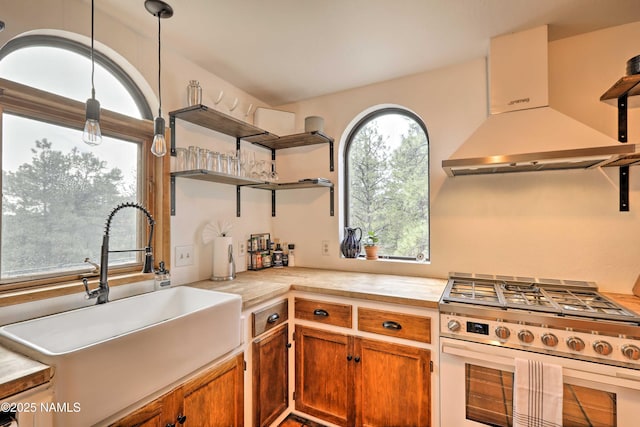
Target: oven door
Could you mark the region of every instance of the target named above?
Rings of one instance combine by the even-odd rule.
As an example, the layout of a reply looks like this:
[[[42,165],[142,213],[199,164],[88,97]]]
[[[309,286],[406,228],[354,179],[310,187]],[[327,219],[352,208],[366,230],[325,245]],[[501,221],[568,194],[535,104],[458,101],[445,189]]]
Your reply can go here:
[[[441,337],[440,342],[440,363],[441,427],[486,426],[512,427],[513,387],[515,357],[563,366],[563,425],[574,427],[590,426],[609,427],[635,427],[639,425],[640,409],[640,371],[560,357]]]

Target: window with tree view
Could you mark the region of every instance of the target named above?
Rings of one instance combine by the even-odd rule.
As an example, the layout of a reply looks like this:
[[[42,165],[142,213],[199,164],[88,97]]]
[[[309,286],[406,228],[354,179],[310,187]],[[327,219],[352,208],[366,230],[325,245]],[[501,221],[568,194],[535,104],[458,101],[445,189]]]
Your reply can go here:
[[[379,238],[379,253],[381,257],[410,260],[429,259],[429,148],[426,128],[421,119],[411,112],[397,108],[386,108],[371,113],[358,122],[349,135],[345,148],[345,225],[352,228],[359,227],[363,232],[363,244],[369,231],[374,232]]]
[[[65,120],[64,111],[59,112],[49,104],[35,105],[26,110],[4,104],[0,98],[0,113],[2,172],[2,215],[0,249],[0,281],[4,283],[24,281],[42,277],[68,276],[92,269],[85,259],[98,263],[105,221],[110,211],[120,203],[127,201],[143,202],[143,179],[142,144],[139,138],[120,135],[116,138],[103,134],[103,143],[95,148],[82,142],[82,129]],[[71,42],[57,43],[39,39],[35,46],[27,42],[0,52],[0,78],[19,83],[28,88],[36,88],[83,102],[91,95],[89,56]],[[96,64],[96,97],[105,108],[139,118],[143,114],[136,105],[141,102],[111,71],[108,64]],[[128,249],[140,247],[141,223],[136,210],[125,210],[114,218],[109,246],[114,249]],[[112,253],[109,260],[110,266],[134,264],[140,261],[135,252]]]

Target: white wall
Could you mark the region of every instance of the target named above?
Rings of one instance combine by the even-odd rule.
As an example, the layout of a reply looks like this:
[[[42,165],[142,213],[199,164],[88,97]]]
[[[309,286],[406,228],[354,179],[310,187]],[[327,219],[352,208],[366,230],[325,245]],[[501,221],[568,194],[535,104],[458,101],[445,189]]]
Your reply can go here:
[[[431,263],[424,264],[343,259],[339,257],[341,189],[336,188],[336,215],[330,218],[328,193],[325,189],[294,190],[277,194],[277,217],[272,220],[269,191],[242,190],[242,218],[235,218],[235,187],[179,179],[177,186],[177,215],[172,218],[171,246],[195,244],[195,266],[172,269],[173,280],[179,284],[209,277],[211,270],[211,248],[200,243],[202,228],[211,220],[229,220],[234,224],[233,239],[242,241],[252,232],[272,231],[273,236],[296,244],[297,265],[327,268],[444,277],[451,271],[488,272],[508,274],[595,280],[603,290],[629,292],[639,272],[640,245],[633,242],[640,233],[640,208],[638,172],[632,168],[630,213],[618,213],[617,171],[565,171],[447,179],[440,166],[485,119],[487,108],[485,59],[479,58],[459,65],[278,107],[296,113],[297,127],[302,130],[305,115],[319,115],[325,117],[325,131],[336,138],[336,161],[341,155],[343,136],[351,123],[361,112],[380,104],[397,104],[417,112],[427,125],[431,146]],[[624,73],[626,60],[638,53],[636,41],[640,36],[640,22],[550,43],[550,98],[552,107],[616,138],[616,109],[598,101],[599,96]],[[7,27],[0,35],[0,45],[16,35],[45,28],[88,36],[89,3],[82,0],[49,0],[46,12],[38,0],[0,1],[0,9]],[[98,13],[96,17],[97,47],[122,58],[155,107],[156,65],[155,34],[142,34]],[[246,104],[266,105],[166,48],[163,54],[163,111],[167,112],[185,106],[185,88],[189,79],[199,79],[204,89],[203,104],[211,105],[221,89],[225,91],[226,101],[238,96],[246,109]],[[278,152],[278,169],[283,180],[323,176],[338,182],[342,171],[328,172],[328,146],[312,146]],[[234,139],[179,122],[177,146],[199,145],[230,152],[235,146]],[[638,110],[630,113],[630,141],[640,138]],[[329,240],[331,255],[321,256],[321,240]],[[256,149],[266,159],[267,151]]]
[[[298,263],[309,266],[442,277],[453,271],[523,275],[542,277],[593,280],[604,290],[629,293],[640,271],[640,245],[634,241],[640,234],[640,207],[638,170],[631,168],[630,212],[618,212],[617,170],[568,171],[446,178],[440,163],[458,149],[486,116],[486,73],[483,59],[455,66],[279,107],[296,112],[299,123],[308,115],[323,115],[327,132],[341,142],[335,153],[342,154],[344,136],[352,120],[363,111],[377,104],[392,103],[404,106],[414,111],[425,121],[429,134],[431,153],[431,264],[376,262],[339,258],[341,211],[329,218],[323,205],[309,196],[288,196],[289,209],[274,221],[275,233],[297,243]],[[599,96],[624,74],[627,59],[640,53],[635,42],[640,36],[640,22],[549,43],[550,105],[615,139],[617,134],[617,109],[599,101]],[[325,165],[325,152],[319,147],[302,155],[292,151],[281,157],[286,169],[299,169],[297,164]],[[634,110],[629,114],[630,142],[640,140],[639,112]],[[321,242],[330,239],[332,252],[330,257],[320,257]],[[326,169],[314,169],[312,175],[329,176]],[[341,175],[339,171],[329,175],[336,182]]]

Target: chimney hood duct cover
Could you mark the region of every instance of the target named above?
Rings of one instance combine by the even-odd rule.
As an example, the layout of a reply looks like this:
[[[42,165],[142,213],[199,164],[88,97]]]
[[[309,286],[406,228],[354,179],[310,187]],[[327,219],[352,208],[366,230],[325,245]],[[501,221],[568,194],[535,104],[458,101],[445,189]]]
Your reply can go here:
[[[490,86],[490,115],[449,160],[443,160],[442,166],[448,176],[568,169],[629,165],[640,161],[640,153],[636,153],[637,147],[632,144],[620,144],[614,139],[548,106],[548,48],[547,25],[521,32],[497,37],[491,40],[489,60]]]

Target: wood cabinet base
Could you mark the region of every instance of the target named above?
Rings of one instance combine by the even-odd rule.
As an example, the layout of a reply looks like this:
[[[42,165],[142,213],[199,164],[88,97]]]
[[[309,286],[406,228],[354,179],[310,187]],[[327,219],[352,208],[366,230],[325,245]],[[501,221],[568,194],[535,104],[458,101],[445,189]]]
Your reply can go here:
[[[173,426],[178,427],[182,425],[204,427],[223,426],[244,427],[244,419],[243,401],[244,395],[244,355],[240,354],[229,360],[217,365],[114,423],[111,427],[160,427]]]
[[[426,349],[374,340],[300,326],[296,326],[295,336],[296,342],[296,409],[341,426],[371,426],[430,427],[430,351]]]

